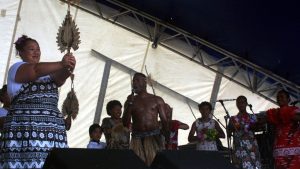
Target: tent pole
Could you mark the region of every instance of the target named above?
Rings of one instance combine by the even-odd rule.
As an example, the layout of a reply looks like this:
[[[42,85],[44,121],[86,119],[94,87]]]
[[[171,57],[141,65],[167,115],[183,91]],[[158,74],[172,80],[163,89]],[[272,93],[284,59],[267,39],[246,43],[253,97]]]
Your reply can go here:
[[[105,56],[98,52],[93,49],[92,50],[92,54],[96,54],[95,55],[102,59],[109,60],[112,62],[112,65],[120,67],[120,69],[130,73],[131,75],[133,71],[135,73],[136,71],[112,59]],[[194,105],[198,105],[198,103],[191,99],[179,93],[178,92],[171,89],[156,81],[153,81],[153,84],[156,85],[162,89],[167,90],[172,93],[176,94],[176,95],[181,97],[187,100],[188,100],[188,102]]]
[[[15,21],[15,27],[14,25],[13,35],[11,41],[10,49],[9,51],[9,55],[6,66],[4,75],[3,84],[5,84],[7,79],[8,72],[9,66],[10,68],[10,63],[11,59],[13,46],[14,42],[13,42],[15,38],[17,28],[19,19],[20,19],[20,12],[23,0],[20,0],[17,13]]]
[[[101,83],[100,90],[98,98],[96,110],[94,118],[94,123],[100,124],[101,117],[104,101],[105,96],[107,88],[110,72],[111,67],[112,63],[111,60],[106,60],[106,61],[103,74]]]
[[[222,67],[218,67],[218,72],[216,72],[215,80],[214,83],[211,95],[210,102],[212,105],[212,115],[214,112],[215,106],[219,91],[222,79],[222,75],[220,74],[224,72],[224,71]],[[221,73],[217,73],[220,72],[221,72]]]

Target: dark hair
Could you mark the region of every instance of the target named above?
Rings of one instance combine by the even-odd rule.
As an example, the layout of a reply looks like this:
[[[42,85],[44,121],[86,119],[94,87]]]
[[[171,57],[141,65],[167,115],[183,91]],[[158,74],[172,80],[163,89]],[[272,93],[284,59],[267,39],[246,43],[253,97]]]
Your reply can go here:
[[[22,36],[18,38],[16,42],[14,43],[15,45],[16,51],[17,49],[17,54],[19,54],[24,48],[27,43],[27,42],[32,41],[37,43],[37,42],[36,40],[29,37],[25,35],[22,35]]]
[[[113,101],[109,101],[106,106],[106,108],[107,114],[111,116],[111,111],[115,106],[119,106],[122,107],[122,103],[121,105],[120,101],[116,100],[111,100]]]
[[[198,103],[198,107],[199,109],[204,106],[208,106],[210,110],[212,110],[212,106],[209,102],[205,101],[203,103],[202,101],[199,105]]]
[[[285,94],[288,99],[290,99],[290,95],[286,90],[282,89],[280,90],[279,90],[277,94],[282,92],[283,93]]]
[[[239,99],[244,99],[247,103],[247,98],[245,96],[241,95],[237,97],[237,101]]]
[[[99,128],[102,133],[101,125],[100,127],[100,125],[95,123],[96,124],[92,124],[89,128],[89,135],[91,136],[93,131],[95,131],[95,129]]]
[[[3,100],[1,98],[4,94],[5,93],[7,93],[7,85],[2,85],[4,86],[0,89],[0,102],[4,103],[3,102]]]
[[[136,76],[141,76],[145,78],[146,78],[146,75],[142,73],[137,72],[133,75]]]
[[[3,86],[0,90],[0,95],[4,94],[3,93],[7,92],[7,85],[6,84],[4,85]]]

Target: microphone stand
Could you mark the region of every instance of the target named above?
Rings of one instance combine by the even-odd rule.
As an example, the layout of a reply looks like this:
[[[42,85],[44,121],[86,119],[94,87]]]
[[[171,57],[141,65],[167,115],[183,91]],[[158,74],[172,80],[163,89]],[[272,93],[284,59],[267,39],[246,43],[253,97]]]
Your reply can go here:
[[[217,121],[226,131],[226,128],[224,124],[212,113],[210,113]]]
[[[228,151],[230,162],[232,162],[232,158],[231,149],[230,144],[231,146],[231,141],[229,137],[228,136],[228,132],[229,134],[228,129],[228,119],[230,119],[230,117],[229,113],[224,105],[223,101],[221,100],[219,101],[224,109],[225,110],[226,116],[224,116],[225,122],[225,128],[227,136]]]
[[[225,126],[213,113],[209,113],[216,119],[217,123],[218,123],[227,131]],[[229,148],[228,146],[228,149],[230,152]],[[228,140],[227,139],[227,141],[228,141]],[[223,146],[223,145],[222,144],[222,146]]]

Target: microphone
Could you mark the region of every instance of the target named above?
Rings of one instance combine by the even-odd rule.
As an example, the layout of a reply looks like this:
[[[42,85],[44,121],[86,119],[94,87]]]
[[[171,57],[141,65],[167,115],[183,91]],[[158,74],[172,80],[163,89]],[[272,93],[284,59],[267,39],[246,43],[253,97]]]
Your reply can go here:
[[[248,104],[249,107],[252,113],[255,114],[252,108],[252,104]]]
[[[292,102],[289,104],[295,106],[296,104],[300,102],[300,100],[296,100]]]
[[[136,89],[132,88],[130,98],[129,95],[126,101],[127,102],[128,100],[128,104],[131,105],[133,104],[134,95],[135,93],[134,94],[135,90]]]
[[[222,102],[231,101],[235,101],[237,99],[219,99],[221,100],[216,100],[216,102]]]
[[[249,108],[252,109],[252,104],[248,104]]]

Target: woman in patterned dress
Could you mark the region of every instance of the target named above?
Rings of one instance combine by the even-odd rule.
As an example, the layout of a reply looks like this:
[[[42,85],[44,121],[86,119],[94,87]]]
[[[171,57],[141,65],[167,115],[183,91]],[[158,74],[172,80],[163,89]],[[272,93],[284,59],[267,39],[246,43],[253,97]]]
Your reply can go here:
[[[246,108],[248,104],[247,102],[247,98],[244,96],[239,96],[236,101],[237,109],[238,107],[239,112],[236,116],[232,116],[229,122],[228,130],[229,134],[227,135],[231,136],[233,132],[233,148],[234,152],[233,157],[233,161],[236,166],[236,167],[244,169],[260,169],[261,167],[259,152],[259,150],[257,142],[255,138],[253,130],[255,126],[253,125],[257,122],[256,115],[247,113]]]
[[[213,151],[218,151],[216,141],[216,139],[221,138],[225,138],[225,135],[223,131],[220,127],[218,123],[213,119],[211,117],[212,105],[208,102],[202,102],[202,103],[198,105],[200,112],[202,117],[197,119],[192,125],[192,127],[189,134],[188,139],[189,142],[193,142],[197,141],[197,145],[196,149],[198,150]],[[210,138],[209,135],[209,131],[213,131],[212,130],[216,131],[216,133],[214,138]],[[196,131],[196,136],[194,136],[194,135]]]
[[[76,62],[75,57],[71,54],[66,54],[60,62],[46,62],[40,63],[40,53],[39,43],[35,40],[24,35],[14,42],[19,55],[23,61],[12,65],[8,74],[8,86],[7,90],[11,101],[11,106],[4,125],[3,132],[3,141],[1,145],[0,160],[0,168],[42,168],[49,151],[53,148],[67,148],[67,141],[65,125],[62,113],[57,109],[58,95],[58,87],[64,84],[65,80],[70,76],[71,72],[75,67]]]
[[[300,111],[299,107],[293,106],[288,105],[290,101],[290,97],[288,92],[284,90],[280,90],[277,94],[277,102],[280,108],[275,108],[271,109],[266,112],[268,122],[275,126],[275,138],[273,150],[273,155],[275,159],[275,169],[300,169]]]

